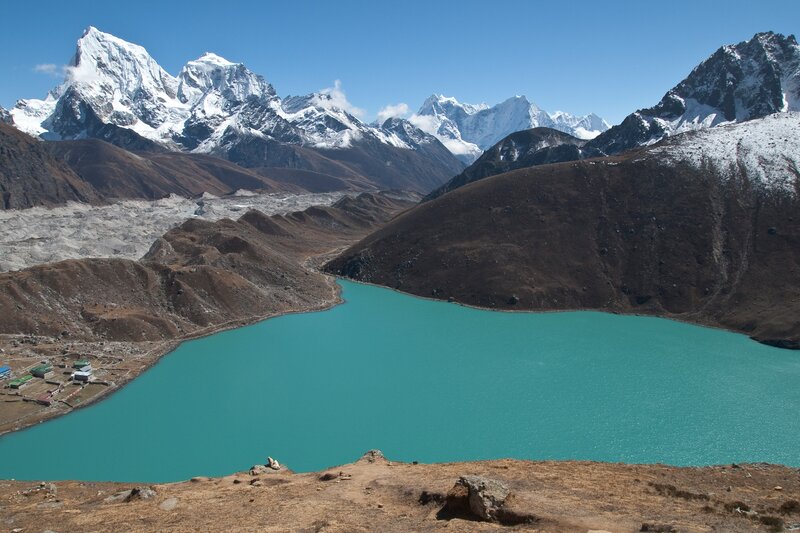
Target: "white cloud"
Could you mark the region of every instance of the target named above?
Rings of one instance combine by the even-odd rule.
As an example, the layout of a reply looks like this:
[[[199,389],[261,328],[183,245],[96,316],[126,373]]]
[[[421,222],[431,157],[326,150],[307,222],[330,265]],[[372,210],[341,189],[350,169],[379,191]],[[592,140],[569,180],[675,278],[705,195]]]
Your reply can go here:
[[[383,123],[385,121],[390,118],[399,117],[403,117],[409,113],[409,107],[406,103],[402,103],[402,102],[395,105],[390,104],[381,109],[377,114],[377,119],[379,123]]]
[[[474,161],[483,151],[475,144],[461,139],[458,132],[440,134],[438,130],[441,123],[439,117],[428,115],[422,115],[414,114],[408,118],[410,123],[421,130],[438,138],[441,143],[452,153],[456,155],[470,156]]]
[[[38,64],[33,67],[33,71],[39,73],[49,75],[55,77],[59,77],[63,75],[66,67],[50,63],[44,64]]]
[[[79,82],[89,84],[98,80],[99,76],[97,72],[87,60],[76,66],[72,66],[64,67],[64,72],[66,77],[69,82]]]
[[[408,120],[416,127],[423,131],[432,135],[438,135],[438,126],[439,126],[437,117],[430,115],[421,115],[413,114]]]
[[[334,87],[326,88],[319,91],[318,96],[316,100],[316,104],[328,109],[335,108],[343,110],[360,119],[364,116],[365,112],[364,110],[353,105],[347,100],[345,93],[342,89],[342,85],[340,80],[335,80]]]

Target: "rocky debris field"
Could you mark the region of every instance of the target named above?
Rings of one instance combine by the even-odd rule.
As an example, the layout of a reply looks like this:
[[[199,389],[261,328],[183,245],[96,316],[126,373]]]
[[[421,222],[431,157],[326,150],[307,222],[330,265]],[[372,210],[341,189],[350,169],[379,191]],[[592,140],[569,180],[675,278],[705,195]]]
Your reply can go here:
[[[160,485],[81,482],[0,481],[1,526],[10,531],[281,531],[326,532],[486,531],[517,530],[552,532],[701,532],[790,531],[800,528],[800,469],[764,464],[731,465],[697,468],[581,462],[538,462],[507,460],[427,465],[389,461],[379,451],[370,451],[357,462],[314,473],[296,474],[273,459],[247,471],[220,478],[194,478],[185,482]]]
[[[187,199],[175,195],[155,201],[130,200],[101,206],[73,202],[61,207],[37,207],[26,209],[0,211],[0,271],[19,270],[33,265],[69,259],[91,258],[108,258],[139,259],[147,252],[154,240],[170,229],[188,219],[214,221],[224,218],[237,218],[252,208],[268,215],[281,214],[303,210],[313,205],[331,205],[342,197],[343,193],[289,194],[258,194],[241,192],[237,195],[221,198],[207,195],[199,199]]]

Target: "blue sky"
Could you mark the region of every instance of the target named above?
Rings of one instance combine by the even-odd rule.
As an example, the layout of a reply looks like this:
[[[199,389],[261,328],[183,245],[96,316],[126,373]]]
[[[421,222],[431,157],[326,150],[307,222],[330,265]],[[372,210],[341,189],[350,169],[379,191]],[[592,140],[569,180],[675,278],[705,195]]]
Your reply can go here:
[[[270,81],[280,95],[303,94],[330,86],[339,79],[351,103],[365,110],[365,119],[372,119],[384,105],[406,103],[414,111],[430,93],[442,93],[470,103],[495,103],[521,93],[548,111],[563,110],[578,114],[595,112],[614,123],[635,109],[654,104],[704,58],[721,45],[748,39],[756,32],[770,30],[786,34],[800,32],[800,0],[640,1],[414,1],[408,2],[304,0],[273,2],[238,1],[126,2],[75,0],[54,2],[6,1],[2,5],[0,106],[9,107],[19,98],[41,97],[60,80],[34,70],[37,64],[66,64],[82,31],[88,24],[144,46],[167,71],[176,75],[184,63],[208,50],[244,64]]]

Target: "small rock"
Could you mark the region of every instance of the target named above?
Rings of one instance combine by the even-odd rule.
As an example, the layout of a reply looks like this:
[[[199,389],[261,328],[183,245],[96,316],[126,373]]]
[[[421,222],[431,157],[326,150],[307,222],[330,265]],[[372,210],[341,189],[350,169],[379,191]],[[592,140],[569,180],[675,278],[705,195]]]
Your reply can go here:
[[[128,502],[136,500],[145,500],[153,498],[157,495],[156,491],[150,487],[136,487],[131,489],[130,493],[124,501]]]
[[[165,500],[159,504],[159,508],[165,511],[169,511],[173,510],[177,506],[178,502],[177,498],[172,497]]]
[[[364,460],[370,463],[374,463],[379,460],[386,460],[383,454],[380,450],[375,449],[367,451],[362,457],[361,460]]]
[[[783,489],[783,487],[781,486],[775,486],[773,490],[776,491],[782,491]]]
[[[42,502],[36,505],[38,509],[59,509],[63,507],[64,503],[61,501],[51,501],[47,502]]]
[[[273,470],[279,470],[281,469],[281,465],[279,464],[277,460],[273,459],[272,457],[268,457],[266,466]]]
[[[319,477],[320,482],[321,481],[330,481],[335,479],[339,477],[339,475],[332,472],[328,472],[323,474]]]
[[[130,490],[125,490],[105,498],[104,501],[106,503],[116,503],[125,501],[129,498],[132,490],[128,489]]]
[[[263,486],[263,482],[259,479],[255,479],[250,482],[250,485],[255,487],[259,487]]]
[[[515,305],[519,302],[519,298],[515,295],[513,295],[508,299],[508,303],[511,305]]]
[[[249,472],[252,476],[263,474],[267,472],[268,468],[267,466],[263,465],[255,465],[253,466],[252,466]]]

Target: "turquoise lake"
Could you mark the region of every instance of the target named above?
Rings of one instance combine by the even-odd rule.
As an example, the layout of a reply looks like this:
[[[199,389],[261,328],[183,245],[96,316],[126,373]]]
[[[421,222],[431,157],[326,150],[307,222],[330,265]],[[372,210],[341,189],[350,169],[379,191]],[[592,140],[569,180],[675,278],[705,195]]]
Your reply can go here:
[[[0,437],[0,478],[105,480],[165,482],[201,475],[218,476],[245,469],[272,456],[296,471],[311,471],[353,461],[370,448],[380,448],[391,460],[444,462],[508,457],[530,459],[571,459],[697,465],[763,461],[800,466],[800,353],[763,346],[742,335],[660,319],[589,312],[543,313],[508,313],[485,311],[411,297],[385,289],[341,281],[345,303],[328,311],[285,316],[185,343],[123,389],[95,405],[23,431]]]

